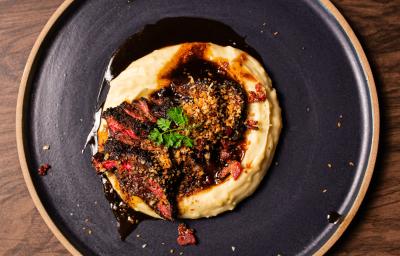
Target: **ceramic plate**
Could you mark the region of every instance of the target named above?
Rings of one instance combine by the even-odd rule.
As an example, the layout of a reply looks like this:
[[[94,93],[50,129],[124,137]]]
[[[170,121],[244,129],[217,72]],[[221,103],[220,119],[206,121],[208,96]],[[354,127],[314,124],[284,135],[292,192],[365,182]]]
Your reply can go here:
[[[355,214],[364,196],[373,172],[378,143],[379,115],[375,86],[368,63],[357,39],[344,19],[329,1],[303,0],[253,0],[249,1],[229,0],[214,1],[176,0],[87,0],[83,1],[66,1],[57,11],[43,30],[30,56],[21,84],[17,112],[17,132],[20,160],[27,185],[38,209],[50,228],[71,253],[89,255],[169,255],[172,248],[176,256],[182,251],[187,255],[299,255],[324,254],[340,236]],[[261,61],[271,77],[278,94],[283,113],[283,129],[273,164],[256,192],[233,211],[214,218],[189,221],[189,225],[195,229],[200,243],[196,246],[181,248],[176,244],[177,224],[164,221],[144,221],[125,242],[120,241],[115,220],[102,191],[102,183],[90,164],[90,151],[80,152],[92,126],[98,91],[111,56],[129,37],[142,31],[142,34],[132,47],[128,57],[133,60],[162,46],[189,41],[206,41],[243,48]],[[52,167],[47,176],[38,176],[37,170],[41,163],[50,163]],[[329,222],[327,216],[337,213],[341,216],[335,224]],[[42,146],[49,144],[51,150],[43,151]]]

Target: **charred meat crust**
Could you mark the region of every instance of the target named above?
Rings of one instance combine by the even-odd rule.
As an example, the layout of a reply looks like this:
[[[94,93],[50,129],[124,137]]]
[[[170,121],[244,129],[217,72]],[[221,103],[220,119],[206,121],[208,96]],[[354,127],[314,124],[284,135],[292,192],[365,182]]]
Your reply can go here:
[[[174,70],[170,70],[168,79],[170,84],[154,92],[147,98],[142,98],[129,102],[124,102],[116,107],[107,109],[102,116],[107,121],[108,133],[108,138],[104,145],[104,150],[93,157],[92,164],[99,173],[108,172],[113,172],[118,180],[121,189],[130,196],[138,196],[143,200],[157,213],[165,219],[172,220],[177,213],[175,201],[181,197],[190,195],[211,186],[222,182],[230,175],[236,180],[243,170],[240,164],[245,150],[244,135],[247,128],[256,129],[256,123],[252,122],[245,123],[247,116],[247,107],[248,101],[262,101],[264,96],[261,88],[250,95],[251,99],[247,100],[247,95],[241,85],[232,79],[212,63],[202,60],[189,58]],[[149,132],[155,127],[158,118],[166,118],[168,109],[177,106],[181,107],[188,118],[190,123],[196,125],[196,129],[192,130],[191,136],[195,143],[194,147],[167,148],[162,145],[158,145],[148,139]]]
[[[159,160],[153,152],[143,150],[137,147],[133,147],[125,144],[117,140],[109,139],[104,146],[104,153],[97,153],[93,158],[93,165],[101,172],[112,171],[115,175],[119,182],[120,186],[124,192],[131,196],[139,196],[154,210],[165,219],[172,220],[175,214],[174,193],[175,181],[179,174],[171,168],[165,170]]]
[[[107,109],[103,114],[103,118],[106,119],[108,126],[112,133],[120,134],[124,134],[134,139],[147,138],[148,134],[152,127],[152,124],[146,120],[147,117],[143,114],[134,109],[134,107],[126,102],[125,102],[120,105],[116,107]],[[137,118],[133,117],[134,114]]]

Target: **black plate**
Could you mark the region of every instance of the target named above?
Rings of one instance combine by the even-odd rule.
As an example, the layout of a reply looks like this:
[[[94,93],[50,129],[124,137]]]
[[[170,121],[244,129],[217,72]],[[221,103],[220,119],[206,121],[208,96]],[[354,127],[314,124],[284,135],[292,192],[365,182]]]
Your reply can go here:
[[[189,255],[305,255],[326,251],[342,232],[335,233],[342,225],[347,226],[359,204],[371,176],[376,148],[377,121],[373,82],[367,78],[365,67],[369,65],[359,58],[359,51],[331,12],[320,1],[306,0],[231,1],[125,0],[74,1],[64,11],[45,38],[35,59],[35,64],[30,71],[22,109],[22,136],[27,163],[33,184],[37,194],[45,210],[65,238],[84,255],[170,255],[171,248]],[[128,37],[138,32],[146,25],[157,23],[164,18],[192,17],[179,25],[179,19],[171,19],[178,24],[167,33],[158,33],[140,43],[148,46],[149,51],[164,44],[195,40],[212,41],[223,44],[233,44],[243,39],[250,46],[249,51],[260,59],[271,76],[283,110],[284,125],[274,163],[255,194],[240,204],[234,211],[214,218],[189,221],[190,226],[196,229],[200,242],[198,246],[179,248],[176,244],[177,224],[163,221],[146,221],[123,243],[119,239],[114,218],[102,191],[102,185],[90,163],[90,152],[80,153],[86,137],[92,126],[97,94],[107,65],[112,54]],[[38,176],[36,170],[45,161],[53,166],[47,177]],[[345,216],[336,224],[328,223],[327,216],[329,212],[337,212]],[[201,32],[195,37],[186,37],[180,33],[191,26]],[[131,56],[139,57],[146,51],[141,49]],[[41,147],[49,143],[51,150],[44,152]],[[231,40],[232,34],[237,34],[238,38]]]

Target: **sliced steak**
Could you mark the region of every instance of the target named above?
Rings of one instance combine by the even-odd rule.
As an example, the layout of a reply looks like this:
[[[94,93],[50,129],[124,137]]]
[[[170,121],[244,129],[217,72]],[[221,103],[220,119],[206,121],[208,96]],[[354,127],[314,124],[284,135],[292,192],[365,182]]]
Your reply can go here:
[[[165,219],[172,220],[176,213],[176,200],[202,190],[213,185],[218,184],[230,176],[237,180],[242,172],[241,161],[244,151],[243,142],[244,134],[247,128],[257,129],[255,121],[244,123],[247,117],[247,105],[248,101],[262,101],[265,95],[259,85],[255,92],[249,94],[250,100],[240,84],[229,78],[226,74],[211,64],[204,61],[187,61],[183,67],[171,72],[170,85],[156,91],[147,98],[140,98],[131,102],[124,102],[116,107],[107,109],[102,116],[107,122],[109,139],[105,142],[103,152],[97,154],[93,157],[92,164],[99,173],[110,171],[115,174],[122,190],[131,196],[137,196],[141,198],[157,213]],[[189,119],[190,130],[185,131],[195,143],[193,147],[168,148],[162,145],[158,145],[148,138],[150,132],[157,127],[157,119],[162,118],[169,118],[167,114],[169,109],[175,107],[182,108],[184,115]],[[187,237],[181,236],[182,243],[186,243]]]
[[[155,152],[146,151],[136,147],[132,147],[117,140],[110,139],[105,144],[104,148],[108,155],[108,159],[101,162],[101,166],[105,169],[105,164],[114,163],[110,165],[119,182],[121,189],[131,196],[138,196],[143,200],[155,211],[163,218],[170,220],[174,219],[175,209],[175,204],[174,189],[176,186],[174,177],[177,175],[172,168],[171,164],[166,168],[165,160],[160,160],[161,157]]]
[[[155,123],[157,120],[157,118],[153,116],[153,115],[150,110],[149,101],[145,98],[143,97],[138,100],[133,101],[132,104],[134,106],[142,112],[143,114],[150,122]]]
[[[113,108],[109,108],[103,113],[102,117],[107,121],[107,125],[112,134],[123,135],[135,140],[136,139],[140,139],[147,138],[148,135],[153,126],[149,123],[145,121],[145,117],[139,113],[135,112],[133,108],[129,104],[125,102],[119,106]],[[137,114],[136,117],[132,117],[133,113]]]

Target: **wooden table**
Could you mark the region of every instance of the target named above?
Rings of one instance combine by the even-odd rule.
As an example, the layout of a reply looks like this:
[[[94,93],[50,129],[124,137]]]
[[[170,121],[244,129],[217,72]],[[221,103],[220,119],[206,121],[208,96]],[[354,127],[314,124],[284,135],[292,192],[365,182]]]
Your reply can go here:
[[[378,161],[370,188],[361,209],[345,234],[331,250],[329,254],[338,255],[400,255],[400,0],[333,0],[335,4],[342,12],[358,35],[366,51],[376,79],[381,109],[382,129]],[[26,188],[20,168],[17,155],[15,133],[15,108],[19,83],[27,57],[40,31],[50,16],[64,0],[0,0],[0,145],[0,214],[0,255],[64,255],[68,253],[49,230],[35,208]]]

